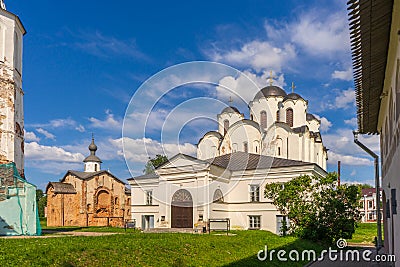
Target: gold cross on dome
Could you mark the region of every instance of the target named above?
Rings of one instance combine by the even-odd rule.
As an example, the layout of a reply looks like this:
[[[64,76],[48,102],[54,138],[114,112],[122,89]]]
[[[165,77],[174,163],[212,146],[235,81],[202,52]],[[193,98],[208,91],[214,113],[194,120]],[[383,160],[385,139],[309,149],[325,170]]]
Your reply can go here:
[[[278,77],[274,76],[272,70],[270,71],[269,80],[268,78],[270,86],[272,86],[273,82],[273,78],[277,78]]]
[[[296,87],[294,83],[295,82],[292,82],[292,87],[291,85],[292,90],[292,93],[294,93],[294,90]]]

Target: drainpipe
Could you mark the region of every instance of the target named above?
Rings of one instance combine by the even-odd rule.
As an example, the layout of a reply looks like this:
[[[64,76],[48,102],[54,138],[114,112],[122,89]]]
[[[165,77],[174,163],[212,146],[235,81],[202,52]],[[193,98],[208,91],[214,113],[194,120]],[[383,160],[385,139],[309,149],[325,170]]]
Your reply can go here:
[[[382,247],[382,235],[381,222],[380,201],[380,193],[379,172],[379,156],[363,144],[358,140],[358,136],[359,132],[357,131],[353,131],[354,138],[354,142],[366,152],[371,156],[374,158],[375,176],[376,197],[376,201],[377,223],[377,239],[376,248],[378,252]]]

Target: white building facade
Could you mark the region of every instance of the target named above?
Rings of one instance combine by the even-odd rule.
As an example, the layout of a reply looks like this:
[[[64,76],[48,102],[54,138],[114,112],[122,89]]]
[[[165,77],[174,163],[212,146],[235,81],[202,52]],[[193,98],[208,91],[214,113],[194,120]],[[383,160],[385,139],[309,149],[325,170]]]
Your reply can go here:
[[[250,112],[250,119],[246,119],[235,107],[227,107],[217,116],[219,127],[218,131],[211,131],[205,134],[198,143],[197,158],[181,154],[174,156],[165,164],[156,169],[155,173],[128,179],[132,194],[132,219],[136,220],[137,226],[142,229],[157,228],[194,228],[198,226],[205,226],[207,221],[214,219],[229,219],[231,229],[261,229],[279,233],[283,217],[270,200],[264,197],[265,184],[275,182],[284,183],[301,175],[326,176],[327,149],[323,145],[319,131],[320,121],[314,116],[307,113],[308,102],[296,93],[286,94],[283,89],[275,86],[269,86],[262,89],[249,104]]]
[[[0,163],[6,163],[15,162],[17,168],[21,176],[24,177],[24,126],[23,97],[24,93],[22,89],[22,65],[23,37],[26,32],[24,27],[18,17],[5,9],[3,1],[0,7]]]

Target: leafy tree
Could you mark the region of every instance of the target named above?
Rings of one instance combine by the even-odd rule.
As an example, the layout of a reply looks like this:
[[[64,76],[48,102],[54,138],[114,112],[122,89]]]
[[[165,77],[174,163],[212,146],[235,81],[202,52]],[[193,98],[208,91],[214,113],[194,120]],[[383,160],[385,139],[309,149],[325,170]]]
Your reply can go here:
[[[36,201],[37,201],[39,217],[45,217],[45,208],[47,205],[47,197],[43,192],[41,189],[37,189],[39,190],[36,190]]]
[[[143,171],[143,173],[148,174],[154,173],[156,168],[157,168],[163,164],[168,161],[168,158],[164,155],[157,154],[154,158],[150,158],[145,166],[145,168]]]
[[[359,219],[359,213],[357,209],[360,191],[358,186],[344,184],[337,187],[337,177],[336,173],[330,173],[325,177],[311,177],[306,175],[295,178],[286,183],[273,183],[267,184],[264,192],[266,197],[271,199],[281,213],[290,219],[289,232],[294,234],[302,238],[317,241],[321,241],[333,243],[340,238],[350,239],[355,230],[356,224]]]

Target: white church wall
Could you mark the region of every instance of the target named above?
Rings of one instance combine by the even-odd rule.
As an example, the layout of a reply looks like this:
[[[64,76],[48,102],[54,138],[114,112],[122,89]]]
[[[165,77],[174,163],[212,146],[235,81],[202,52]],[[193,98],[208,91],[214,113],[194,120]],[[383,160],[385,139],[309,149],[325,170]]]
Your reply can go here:
[[[261,125],[261,113],[262,111],[266,111],[267,117],[267,125],[265,129],[264,130],[268,129],[276,120],[276,114],[278,110],[278,105],[283,99],[283,97],[270,97],[266,98],[261,98],[257,100],[249,102],[250,114],[250,116],[252,116],[254,121]]]
[[[293,128],[302,127],[300,126],[306,125],[307,102],[301,99],[296,100],[288,99],[283,103],[281,110],[280,108],[280,113],[283,116],[282,121],[286,122],[286,112],[290,107],[293,111]]]
[[[223,136],[225,135],[224,126],[224,121],[227,120],[229,121],[229,127],[233,125],[235,123],[239,121],[244,119],[244,115],[239,113],[233,112],[225,112],[221,114],[218,114],[217,117],[219,126],[218,130],[221,135]]]
[[[306,124],[311,132],[319,132],[320,124],[318,121],[319,120],[314,119],[306,122],[308,123]]]
[[[245,152],[245,142],[247,145],[247,152],[256,154],[260,153],[261,147],[260,149],[259,144],[257,141],[261,139],[261,135],[259,130],[254,125],[250,125],[243,122],[235,127],[234,125],[230,130],[229,128],[228,134],[230,138],[226,140],[227,141],[222,144],[230,147],[234,146],[231,144],[237,144],[237,151]]]
[[[0,125],[1,138],[0,143],[1,148],[0,155],[0,160],[2,163],[15,162],[17,168],[22,176],[24,172],[24,146],[23,131],[24,127],[23,108],[22,73],[22,55],[23,37],[25,30],[17,17],[13,14],[0,8],[0,75],[2,75],[3,81],[1,85],[1,90],[0,94],[2,99],[4,99],[4,104],[0,109],[1,120]]]
[[[204,159],[208,159],[213,158],[216,156],[218,156],[218,152],[219,144],[220,141],[218,137],[212,134],[206,134],[201,140],[198,145],[197,154],[197,158],[202,160]]]

